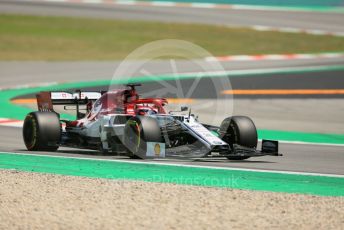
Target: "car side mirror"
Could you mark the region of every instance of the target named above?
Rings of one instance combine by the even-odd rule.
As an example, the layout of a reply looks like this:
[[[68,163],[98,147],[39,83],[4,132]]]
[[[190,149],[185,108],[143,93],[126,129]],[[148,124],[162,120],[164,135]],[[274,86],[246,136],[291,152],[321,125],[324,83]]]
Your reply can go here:
[[[181,111],[187,111],[189,108],[186,106],[182,106],[181,109]]]

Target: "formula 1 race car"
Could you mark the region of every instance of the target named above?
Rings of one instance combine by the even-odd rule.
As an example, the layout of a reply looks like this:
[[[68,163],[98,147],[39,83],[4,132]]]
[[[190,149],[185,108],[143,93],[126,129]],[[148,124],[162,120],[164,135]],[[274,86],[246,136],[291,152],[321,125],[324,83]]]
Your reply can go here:
[[[30,113],[26,116],[23,127],[23,136],[26,147],[30,151],[56,151],[60,146],[98,150],[103,154],[120,155],[128,156],[132,158],[147,158],[182,157],[191,158],[214,157],[226,157],[232,160],[242,160],[251,157],[269,155],[278,156],[278,141],[262,140],[262,150],[256,150],[258,141],[256,127],[250,118],[243,116],[234,116],[226,118],[219,127],[200,123],[196,117],[190,113],[181,115],[174,112],[167,113],[164,107],[168,102],[163,98],[140,98],[135,88],[141,84],[127,84],[125,88],[106,92],[84,92],[78,91],[74,93],[64,92],[42,92],[36,95],[39,111]],[[63,105],[65,110],[72,106],[76,111],[77,120],[63,120],[58,113],[54,111],[53,105]],[[181,111],[187,111],[188,107],[182,107]]]

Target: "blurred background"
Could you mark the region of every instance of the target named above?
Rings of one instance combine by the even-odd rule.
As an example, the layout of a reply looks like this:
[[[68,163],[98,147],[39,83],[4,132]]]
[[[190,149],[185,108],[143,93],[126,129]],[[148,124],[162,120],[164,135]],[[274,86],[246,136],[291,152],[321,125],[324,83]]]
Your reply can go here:
[[[261,138],[270,138],[293,142],[344,144],[344,24],[344,6],[341,0],[305,0],[301,2],[292,0],[182,0],[170,1],[56,0],[26,1],[14,0],[8,1],[0,0],[0,70],[1,92],[0,116],[2,126],[20,126],[26,113],[36,108],[34,97],[36,92],[42,90],[67,89],[72,90],[79,88],[90,90],[101,90],[108,89],[110,80],[123,59],[136,49],[150,42],[166,39],[176,39],[189,42],[205,49],[210,55],[189,55],[187,59],[177,55],[159,54],[130,76],[138,76],[142,80],[148,75],[159,75],[160,79],[175,87],[181,87],[183,94],[169,92],[162,96],[169,98],[173,109],[184,105],[193,107],[193,112],[199,114],[200,120],[218,125],[224,117],[234,114],[250,116],[255,121]],[[139,92],[144,93],[167,85],[147,80]],[[217,62],[222,66],[220,76],[205,71],[203,67]],[[211,82],[228,79],[231,84],[215,91]],[[231,109],[231,114],[216,107],[216,115],[214,119],[214,100]],[[191,95],[186,93],[197,79],[197,86]],[[188,78],[181,77],[177,82],[173,77],[182,76],[188,74]],[[195,74],[203,72],[203,77],[199,80]],[[0,128],[0,134],[6,132],[5,128]],[[134,63],[141,60],[130,60]],[[12,144],[17,148],[18,143]]]
[[[199,229],[266,229],[279,227],[283,229],[344,229],[344,181],[344,1],[340,0],[138,0],[0,0],[0,229],[114,229]],[[27,151],[22,139],[22,125],[26,114],[37,109],[35,94],[41,91],[107,90],[122,87],[125,82],[142,82],[143,86],[137,88],[142,96],[168,98],[170,110],[176,110],[183,106],[188,106],[201,122],[219,125],[224,118],[233,115],[243,115],[251,117],[257,126],[259,139],[279,140],[279,150],[283,157],[267,156],[236,161],[225,158],[181,159],[155,159],[135,160],[122,156],[102,155],[97,151],[61,147],[57,152]],[[63,111],[60,106],[61,118],[75,119],[75,111]]]

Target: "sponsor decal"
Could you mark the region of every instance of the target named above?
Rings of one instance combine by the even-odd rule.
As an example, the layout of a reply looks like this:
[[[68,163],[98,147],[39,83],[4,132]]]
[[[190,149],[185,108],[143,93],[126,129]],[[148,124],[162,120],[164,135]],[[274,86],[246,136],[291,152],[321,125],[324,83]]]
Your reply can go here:
[[[149,157],[160,157],[164,158],[165,156],[165,143],[153,142],[147,142],[147,149],[146,156]]]
[[[191,124],[187,123],[183,123],[186,125],[195,132],[212,145],[225,145],[228,143],[226,143],[216,136],[210,131],[207,129],[202,125],[198,123],[195,122]]]

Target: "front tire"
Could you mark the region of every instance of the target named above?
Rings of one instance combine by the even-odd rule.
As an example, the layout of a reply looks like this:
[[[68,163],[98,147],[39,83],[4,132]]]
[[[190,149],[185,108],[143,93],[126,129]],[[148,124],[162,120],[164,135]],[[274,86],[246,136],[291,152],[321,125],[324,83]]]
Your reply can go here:
[[[124,144],[130,153],[130,157],[133,159],[144,159],[146,156],[147,146],[147,142],[162,142],[162,136],[160,127],[156,119],[146,116],[137,116],[129,119],[126,124],[124,130]]]
[[[236,144],[249,148],[256,148],[258,143],[258,136],[256,128],[253,121],[249,117],[243,116],[235,116],[231,117],[225,118],[220,127],[220,132],[222,139],[226,142],[231,145]],[[246,156],[232,156],[227,158],[231,160],[242,160],[250,158]]]
[[[61,129],[60,122],[59,118],[57,114],[53,112],[32,112],[27,115],[24,121],[23,130],[23,137],[26,148],[30,151],[55,151],[59,148],[59,144],[61,136]]]

